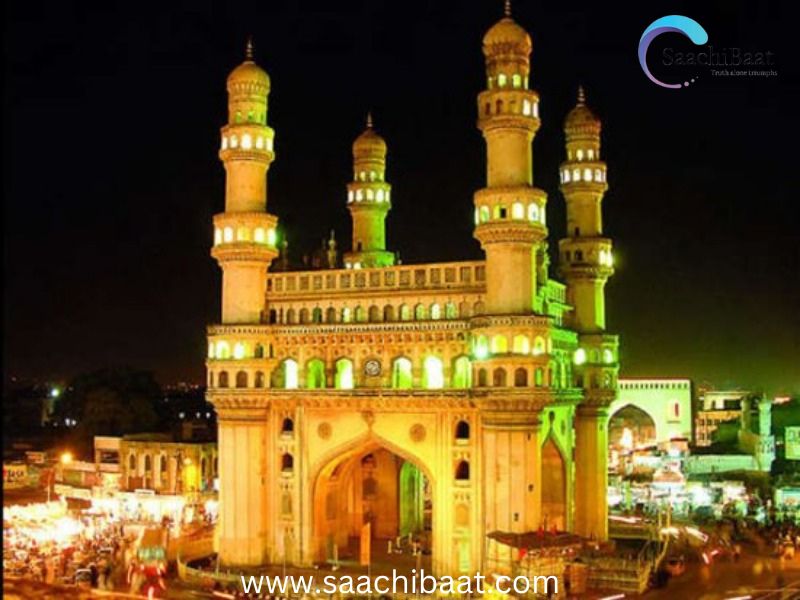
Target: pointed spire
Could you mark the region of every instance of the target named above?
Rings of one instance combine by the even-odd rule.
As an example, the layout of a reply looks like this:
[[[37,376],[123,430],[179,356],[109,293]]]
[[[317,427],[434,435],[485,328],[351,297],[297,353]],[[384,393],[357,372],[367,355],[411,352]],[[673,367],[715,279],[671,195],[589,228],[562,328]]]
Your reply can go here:
[[[577,104],[580,105],[585,105],[585,93],[584,89],[582,85],[578,86],[577,100]]]
[[[504,5],[504,13],[505,17],[511,17],[511,0],[505,0]]]
[[[371,111],[368,111],[366,119],[366,126],[369,130],[373,128],[373,121],[371,113]]]
[[[254,51],[252,35],[248,35],[246,45],[246,50],[245,57],[246,61],[254,61]]]

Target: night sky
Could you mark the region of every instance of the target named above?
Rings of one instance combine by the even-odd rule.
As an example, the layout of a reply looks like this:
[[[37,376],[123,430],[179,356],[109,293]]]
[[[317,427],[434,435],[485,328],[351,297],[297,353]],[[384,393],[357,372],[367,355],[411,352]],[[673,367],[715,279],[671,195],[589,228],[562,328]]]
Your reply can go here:
[[[226,117],[225,77],[243,58],[246,35],[254,36],[257,61],[272,77],[268,122],[275,129],[277,158],[270,169],[268,209],[278,216],[295,260],[317,247],[332,228],[345,243],[351,234],[344,187],[351,175],[351,145],[369,109],[389,146],[388,180],[393,184],[393,207],[388,219],[388,244],[408,263],[481,257],[472,235],[472,193],[484,185],[485,146],[476,125],[476,95],[484,84],[481,36],[502,14],[502,2],[337,1],[259,2],[249,5],[195,1],[147,6],[136,2],[13,2],[6,10],[4,117],[4,268],[4,374],[53,380],[112,364],[154,369],[162,382],[204,380],[205,325],[220,319],[220,271],[209,255],[212,215],[224,208],[224,170],[217,157],[219,130]],[[800,391],[799,91],[795,25],[790,2],[646,2],[615,8],[608,3],[514,1],[513,14],[533,38],[531,86],[540,93],[543,124],[534,142],[535,184],[547,191],[551,254],[564,231],[564,202],[558,190],[558,164],[564,158],[562,123],[582,82],[590,105],[603,120],[603,148],[611,186],[603,204],[606,234],[614,239],[617,272],[607,287],[608,325],[621,335],[622,375],[691,377],[698,382]],[[701,22],[714,45],[774,51],[777,78],[718,78],[705,74],[687,90],[665,90],[647,80],[637,60],[637,42],[648,23],[666,14],[685,14]],[[669,33],[651,47],[651,65],[664,45],[697,50],[685,38]]]

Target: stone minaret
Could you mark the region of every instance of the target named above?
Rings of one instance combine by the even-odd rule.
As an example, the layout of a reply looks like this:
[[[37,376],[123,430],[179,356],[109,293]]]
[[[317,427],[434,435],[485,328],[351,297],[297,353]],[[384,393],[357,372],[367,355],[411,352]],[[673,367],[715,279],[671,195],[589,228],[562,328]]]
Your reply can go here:
[[[374,130],[371,115],[367,115],[366,130],[353,143],[353,181],[348,184],[348,206],[352,219],[352,248],[344,257],[345,267],[350,268],[365,268],[390,266],[394,264],[394,254],[386,250],[385,220],[391,205],[391,185],[385,181],[386,158],[387,148],[385,141]]]
[[[579,334],[579,346],[574,355],[574,386],[585,389],[585,399],[577,408],[575,420],[576,438],[576,496],[575,529],[578,534],[605,540],[607,536],[607,432],[608,406],[616,398],[618,365],[618,336],[606,333],[604,284],[613,273],[612,241],[603,236],[601,203],[608,187],[606,181],[606,165],[600,158],[600,142],[601,122],[586,105],[585,94],[580,87],[576,105],[567,116],[564,126],[567,158],[560,167],[561,190],[567,206],[567,237],[559,242],[560,272],[567,284],[567,301],[574,309],[569,323]]]
[[[278,253],[275,246],[277,218],[266,212],[267,196],[267,171],[274,158],[273,144],[274,132],[267,124],[267,99],[270,87],[268,74],[254,62],[252,44],[248,42],[245,61],[231,72],[227,81],[228,99],[228,122],[222,129],[222,143],[219,155],[226,169],[225,212],[214,215],[215,239],[212,255],[219,263],[223,272],[222,299],[222,324],[259,323],[264,305],[267,268]]]

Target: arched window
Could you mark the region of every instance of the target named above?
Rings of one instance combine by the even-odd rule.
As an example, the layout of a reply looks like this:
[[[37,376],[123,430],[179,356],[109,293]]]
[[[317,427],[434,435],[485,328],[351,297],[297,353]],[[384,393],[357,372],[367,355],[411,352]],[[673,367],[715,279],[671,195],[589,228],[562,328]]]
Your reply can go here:
[[[322,309],[318,307],[317,307],[313,309],[312,314],[312,322],[315,323],[322,323]]]
[[[468,481],[470,478],[470,471],[469,464],[466,460],[462,460],[457,463],[455,474],[455,479],[459,481]]]
[[[383,312],[383,318],[385,322],[392,322],[396,319],[394,306],[390,305],[385,305]]]
[[[243,371],[239,371],[236,375],[236,388],[246,388],[248,384],[248,378],[247,373]]]
[[[507,383],[507,376],[506,372],[504,368],[496,368],[493,372],[493,387],[506,387]]]
[[[487,371],[484,367],[478,370],[478,387],[486,387],[488,384]]]
[[[227,371],[223,371],[219,373],[218,380],[218,388],[227,388],[229,385],[229,377]]]
[[[341,322],[346,323],[347,323],[351,322],[352,316],[352,312],[350,308],[349,307],[345,307],[343,308],[342,309],[342,315]]]
[[[525,210],[524,205],[520,202],[515,202],[512,206],[512,219],[519,220],[525,220]]]
[[[260,344],[256,344],[254,348],[254,357],[257,358],[263,358],[264,356],[264,349],[262,345]]]
[[[281,471],[284,473],[291,473],[293,470],[293,456],[289,453],[284,453],[281,458]]]
[[[491,352],[494,354],[502,354],[508,352],[508,345],[507,338],[503,335],[498,335],[492,336],[491,343]]]
[[[479,315],[483,314],[485,310],[485,306],[484,302],[480,301],[478,301],[474,303],[473,311],[473,315]]]
[[[522,367],[520,367],[515,370],[514,377],[514,383],[515,387],[526,387],[528,384],[528,373],[526,369]]]
[[[255,379],[254,383],[256,388],[263,388],[265,383],[265,380],[264,373],[258,370],[255,374]]]
[[[400,309],[400,321],[411,321],[411,310],[409,306],[405,304],[401,304]]]
[[[408,389],[413,386],[412,365],[411,361],[407,358],[403,357],[398,357],[393,361],[392,368],[392,387],[396,389]]]
[[[237,342],[234,346],[233,355],[234,359],[240,360],[246,357],[247,353],[247,346],[241,342]]]
[[[168,464],[166,455],[161,455],[160,460],[160,472],[162,473],[166,473],[168,468]]]
[[[353,364],[351,360],[346,358],[341,358],[335,362],[336,369],[335,374],[335,385],[336,389],[353,389],[354,385],[354,377]]]
[[[295,324],[296,322],[296,314],[295,309],[291,308],[289,308],[286,313],[286,320],[287,324]]]
[[[276,310],[274,309],[270,309],[268,314],[269,314],[268,320],[269,324],[276,324],[278,321],[278,314]]]
[[[315,358],[307,362],[306,369],[306,387],[309,389],[324,389],[326,385],[325,363],[321,359]]]
[[[146,472],[147,472],[151,471],[152,467],[152,461],[150,455],[145,455],[144,460],[144,467]]]
[[[513,88],[517,88],[521,87],[522,81],[522,79],[520,75],[516,73],[512,75],[512,86]]]
[[[452,374],[452,387],[457,388],[469,388],[471,384],[471,366],[468,357],[464,356],[460,356],[453,361]]]
[[[300,323],[303,324],[308,324],[309,322],[310,314],[307,308],[302,308],[299,313]]]
[[[294,431],[294,421],[289,417],[285,417],[282,422],[281,433],[291,435]]]
[[[534,382],[536,387],[541,387],[543,384],[543,380],[544,376],[543,369],[540,367],[536,369]]]
[[[506,75],[501,73],[502,74],[499,74],[497,79],[499,88],[500,87],[505,87],[505,86],[507,82],[507,77]]]
[[[456,304],[452,302],[448,302],[445,306],[445,319],[455,319],[458,317],[458,313]]]
[[[528,220],[533,221],[538,221],[539,217],[539,209],[538,204],[532,203],[528,205]]]
[[[430,318],[433,320],[439,320],[441,317],[441,306],[437,303],[433,303],[430,307]]]
[[[466,318],[471,316],[472,314],[471,306],[469,302],[463,301],[459,304],[458,314],[462,317]]]
[[[489,207],[485,206],[481,206],[479,209],[479,214],[480,222],[483,223],[489,221],[490,217],[490,212]]]
[[[488,340],[486,336],[481,334],[476,337],[473,351],[474,355],[477,360],[481,360],[486,359],[489,353],[489,349]]]
[[[227,341],[219,341],[216,345],[216,355],[217,359],[230,359],[230,347]]]
[[[377,306],[374,305],[369,308],[369,322],[380,322],[381,318],[381,309]]]
[[[129,470],[135,472],[136,470],[136,458],[134,454],[130,454],[129,459]]]
[[[470,437],[470,426],[468,422],[463,420],[459,420],[456,425],[455,432],[455,438],[458,440],[468,440]]]
[[[427,318],[425,305],[420,303],[415,306],[414,312],[414,316],[415,320],[424,320]]]
[[[365,322],[366,320],[366,313],[363,307],[359,305],[355,309],[354,316],[355,314],[355,322]]]
[[[298,363],[293,359],[286,359],[282,365],[284,389],[296,389],[298,386]]]
[[[522,334],[514,336],[513,341],[513,352],[517,354],[528,354],[530,351],[530,343],[528,337]]]
[[[423,368],[423,386],[427,389],[439,389],[444,387],[443,365],[440,358],[433,356],[427,356],[424,361]]]
[[[333,307],[329,307],[326,312],[326,323],[335,323],[336,321],[336,309]]]
[[[545,353],[545,341],[543,337],[537,336],[534,341],[533,352],[533,356],[537,356],[541,355]]]

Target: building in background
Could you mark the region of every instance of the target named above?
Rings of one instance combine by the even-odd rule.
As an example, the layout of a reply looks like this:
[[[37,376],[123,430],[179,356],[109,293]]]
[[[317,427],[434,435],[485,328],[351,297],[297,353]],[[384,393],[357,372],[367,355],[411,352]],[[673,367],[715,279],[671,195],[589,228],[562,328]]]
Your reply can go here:
[[[733,421],[741,418],[743,401],[753,393],[743,390],[714,390],[703,387],[698,390],[697,405],[695,416],[696,423],[695,428],[696,433],[695,442],[696,446],[709,446],[713,440],[713,435],[720,423]]]
[[[197,492],[211,492],[214,488],[214,482],[217,477],[217,451],[216,444],[211,442],[174,442],[169,434],[139,434],[124,436],[121,440],[119,447],[120,467],[120,488],[126,491],[151,490],[160,494],[182,495]]]
[[[610,405],[609,446],[631,444],[635,447],[666,444],[672,440],[691,441],[693,424],[692,413],[692,383],[688,378],[619,378],[619,397]]]

